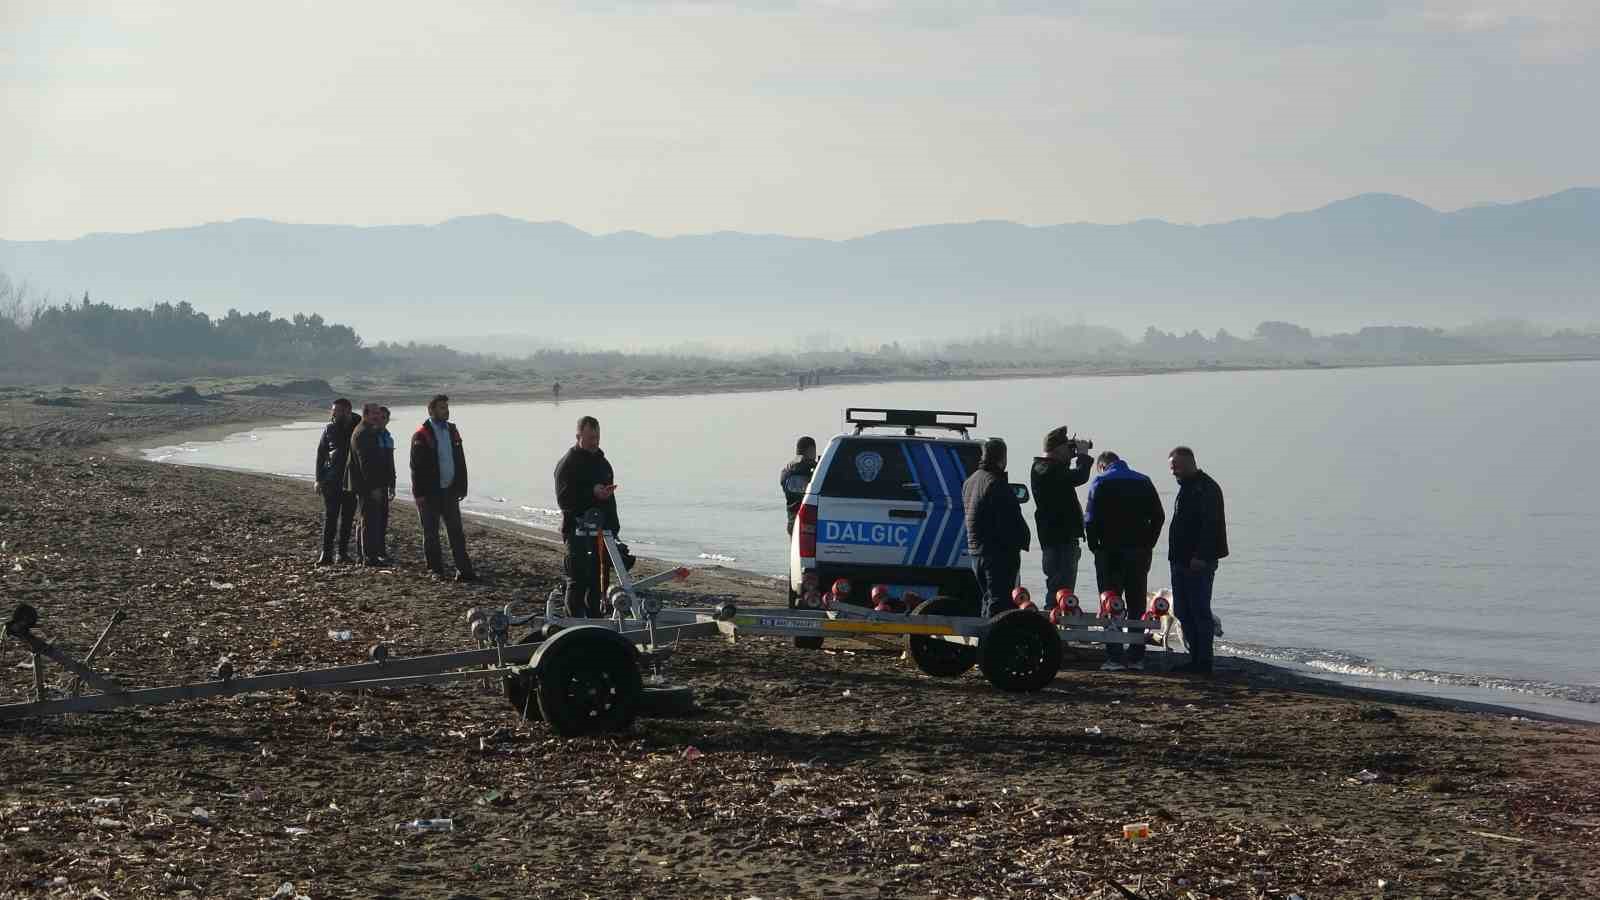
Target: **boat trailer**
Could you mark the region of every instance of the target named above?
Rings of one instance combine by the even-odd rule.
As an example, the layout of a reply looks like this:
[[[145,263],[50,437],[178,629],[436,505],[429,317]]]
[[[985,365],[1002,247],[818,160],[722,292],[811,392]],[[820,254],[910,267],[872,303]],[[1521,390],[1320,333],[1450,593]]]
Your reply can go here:
[[[928,676],[954,678],[976,667],[993,686],[1008,693],[1042,690],[1058,673],[1066,642],[1144,644],[1148,631],[1161,629],[1161,616],[1137,620],[1110,615],[1045,615],[1029,602],[987,618],[959,614],[955,598],[935,597],[902,614],[839,603],[830,609],[740,608],[729,601],[710,609],[665,607],[649,588],[690,577],[684,566],[634,581],[612,533],[598,530],[595,540],[611,561],[619,583],[605,590],[607,619],[574,618],[561,615],[553,592],[541,614],[519,613],[515,601],[499,611],[470,610],[467,619],[473,649],[406,658],[391,657],[383,642],[369,648],[368,663],[237,677],[231,660],[222,660],[210,681],[132,690],[90,665],[123,615],[117,612],[83,660],[76,660],[35,632],[39,613],[29,604],[18,605],[4,626],[5,637],[21,642],[33,652],[34,700],[0,706],[0,721],[177,702],[274,690],[366,690],[497,678],[508,701],[523,718],[542,718],[556,735],[572,736],[625,730],[638,715],[683,713],[694,709],[690,690],[666,683],[667,665],[679,639],[703,636],[770,636],[807,639],[904,637],[907,656]],[[64,697],[49,697],[40,666],[48,659],[75,676]],[[513,641],[513,628],[530,629]],[[82,693],[85,685],[99,693]]]

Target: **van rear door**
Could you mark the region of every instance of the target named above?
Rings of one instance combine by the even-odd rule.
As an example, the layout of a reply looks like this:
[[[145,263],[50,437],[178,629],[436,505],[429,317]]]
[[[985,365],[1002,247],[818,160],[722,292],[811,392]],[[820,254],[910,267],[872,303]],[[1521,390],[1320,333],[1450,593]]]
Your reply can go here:
[[[960,496],[961,485],[977,457],[977,445],[911,439],[852,437],[843,439],[835,449],[818,493],[817,563],[865,566],[950,568],[969,566]]]

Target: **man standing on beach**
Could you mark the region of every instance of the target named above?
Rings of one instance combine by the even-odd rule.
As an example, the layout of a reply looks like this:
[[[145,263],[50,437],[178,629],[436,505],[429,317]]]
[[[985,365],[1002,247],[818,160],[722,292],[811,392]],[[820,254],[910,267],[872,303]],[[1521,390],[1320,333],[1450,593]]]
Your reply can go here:
[[[1184,642],[1190,653],[1190,661],[1172,671],[1203,676],[1213,674],[1213,616],[1211,608],[1212,591],[1219,560],[1228,556],[1223,494],[1218,484],[1206,473],[1198,468],[1193,450],[1186,446],[1178,446],[1169,453],[1169,469],[1179,484],[1169,534],[1169,556],[1173,593],[1173,610],[1182,627]]]
[[[333,564],[335,537],[338,543],[338,562],[350,563],[349,547],[356,504],[356,496],[345,489],[352,434],[359,419],[352,413],[350,400],[339,397],[330,408],[330,420],[319,438],[315,464],[316,492],[323,496],[324,506],[321,553],[316,562],[319,566]]]
[[[1081,556],[1081,539],[1084,533],[1083,512],[1075,489],[1088,481],[1094,462],[1085,451],[1087,442],[1081,443],[1071,437],[1067,428],[1063,426],[1047,432],[1043,443],[1044,455],[1034,459],[1031,475],[1032,494],[1036,507],[1036,532],[1041,549],[1042,566],[1046,581],[1045,608],[1055,605],[1057,592],[1063,588],[1075,593],[1077,573]]]
[[[578,520],[591,509],[603,510],[604,528],[614,534],[620,530],[615,494],[614,470],[600,447],[600,424],[592,415],[578,418],[575,443],[559,461],[553,472],[557,503],[562,512],[561,534],[566,546],[563,567],[567,580],[566,603],[567,615],[576,618],[599,618],[601,611],[600,567],[603,563],[593,536],[577,535]]]
[[[1089,487],[1085,515],[1086,538],[1094,555],[1099,592],[1118,591],[1125,600],[1128,619],[1141,619],[1146,607],[1148,574],[1154,547],[1160,537],[1165,515],[1158,493],[1148,477],[1129,468],[1116,453],[1105,451],[1096,460],[1102,473]],[[1141,642],[1128,646],[1125,653],[1122,644],[1107,643],[1104,670],[1143,669],[1144,646]]]
[[[386,461],[389,478],[386,493],[379,507],[380,515],[380,523],[378,527],[378,557],[385,563],[389,563],[389,554],[387,548],[387,529],[392,501],[396,494],[397,471],[395,461],[396,442],[388,427],[391,419],[391,412],[387,406],[379,406],[379,443]]]
[[[413,495],[417,506],[424,539],[424,552],[429,571],[436,575],[444,575],[438,528],[442,519],[448,535],[457,572],[455,580],[469,583],[477,579],[467,553],[459,503],[467,495],[468,479],[462,440],[454,423],[449,422],[449,400],[445,394],[434,395],[428,406],[429,417],[413,433],[410,451],[410,466]]]
[[[1011,594],[1020,573],[1020,554],[1030,547],[1031,535],[1017,499],[1010,488],[1006,471],[1007,449],[1005,442],[997,437],[983,442],[979,467],[963,484],[962,496],[971,562],[983,599],[982,616],[989,617],[1011,608]]]
[[[383,509],[395,480],[392,452],[382,448],[382,417],[378,403],[365,403],[361,423],[353,432],[348,470],[347,488],[357,496],[360,507],[361,529],[358,545],[363,564],[370,566],[386,565],[383,552]]]
[[[803,436],[796,441],[796,458],[790,461],[780,472],[780,487],[784,494],[787,510],[787,532],[792,535],[795,518],[812,475],[817,465],[816,444],[811,436]]]

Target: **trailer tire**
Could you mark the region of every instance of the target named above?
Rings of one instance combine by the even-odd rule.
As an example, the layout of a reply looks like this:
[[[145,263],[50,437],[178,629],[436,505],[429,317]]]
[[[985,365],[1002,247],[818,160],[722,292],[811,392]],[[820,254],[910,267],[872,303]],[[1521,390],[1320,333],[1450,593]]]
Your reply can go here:
[[[908,653],[920,671],[930,676],[945,678],[960,676],[974,667],[978,660],[977,648],[945,641],[936,637],[910,634],[906,638]],[[958,598],[939,596],[919,604],[913,611],[911,615],[962,615],[961,604]]]
[[[1003,612],[991,618],[989,630],[980,640],[977,650],[977,664],[993,686],[1006,692],[1035,692],[1042,689],[1055,678],[1060,669],[1062,654],[1061,641],[1055,628],[1037,609],[1018,609]]]
[[[815,650],[820,650],[823,646],[824,642],[824,638],[820,636],[796,636],[792,638],[793,646],[798,649]]]
[[[536,681],[532,673],[525,670],[520,670],[504,675],[502,679],[505,696],[511,706],[523,720],[542,720],[542,715],[537,700],[535,688]]]
[[[622,731],[629,727],[637,714],[642,685],[636,650],[631,642],[605,627],[580,626],[566,629],[545,642],[531,662],[537,676],[537,699],[542,716],[554,734],[565,737]]]
[[[638,707],[640,716],[668,718],[691,715],[697,712],[693,691],[690,687],[681,685],[664,685],[643,687]]]

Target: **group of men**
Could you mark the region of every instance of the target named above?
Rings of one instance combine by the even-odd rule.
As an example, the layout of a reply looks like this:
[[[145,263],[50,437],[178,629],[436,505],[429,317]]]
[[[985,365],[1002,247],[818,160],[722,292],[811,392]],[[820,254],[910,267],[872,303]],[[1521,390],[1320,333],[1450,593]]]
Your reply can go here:
[[[1155,546],[1167,521],[1159,494],[1149,478],[1133,469],[1114,452],[1106,450],[1093,459],[1063,426],[1045,434],[1043,455],[1033,460],[1031,483],[1049,609],[1061,590],[1074,595],[1083,540],[1093,554],[1098,592],[1115,592],[1123,598],[1128,618],[1139,619],[1146,610],[1148,576]],[[1191,660],[1174,671],[1209,676],[1213,668],[1212,590],[1219,561],[1228,555],[1223,495],[1215,480],[1198,468],[1192,448],[1178,445],[1168,455],[1169,470],[1180,485],[1168,531],[1168,557],[1175,614],[1180,623]],[[1007,451],[1005,441],[994,437],[983,443],[979,469],[967,479],[962,490],[972,565],[983,593],[985,616],[1008,609],[1020,570],[1020,554],[1030,549],[1032,537],[1006,473]],[[1105,670],[1143,669],[1144,645],[1107,644]],[[1086,503],[1080,508],[1076,488],[1089,481],[1092,470],[1099,473],[1090,485]]]
[[[319,438],[315,466],[316,490],[324,499],[322,548],[316,565],[357,562],[378,567],[390,565],[387,536],[390,507],[396,493],[395,441],[389,431],[390,411],[377,403],[366,403],[360,416],[353,413],[350,400],[339,397],[330,408],[330,420]],[[428,402],[428,417],[412,434],[409,463],[413,494],[424,536],[424,553],[429,571],[441,577],[445,575],[438,531],[441,522],[448,533],[458,581],[471,582],[477,579],[467,552],[459,504],[467,494],[468,474],[463,444],[457,427],[449,421],[449,399],[441,393]],[[351,557],[350,542],[358,512],[362,524],[356,536],[356,558]]]
[[[366,403],[360,416],[353,413],[351,401],[341,397],[330,407],[330,420],[319,438],[316,461],[316,490],[324,499],[322,550],[316,565],[358,562],[371,566],[390,566],[387,544],[388,511],[396,492],[395,443],[388,429],[390,410],[375,403]],[[575,443],[559,461],[554,474],[557,499],[562,512],[561,532],[566,548],[564,567],[567,615],[597,618],[601,613],[604,556],[592,535],[579,526],[587,512],[598,507],[602,513],[600,525],[614,534],[619,530],[613,469],[600,448],[600,425],[592,415],[578,419]],[[409,463],[412,492],[424,538],[424,554],[429,572],[445,576],[439,530],[442,524],[448,536],[458,582],[477,581],[466,547],[460,505],[468,490],[468,471],[463,442],[457,426],[450,421],[449,397],[441,393],[429,400],[428,418],[419,425],[411,438]],[[356,532],[356,559],[350,555],[351,532]],[[360,531],[353,527],[359,512]]]

